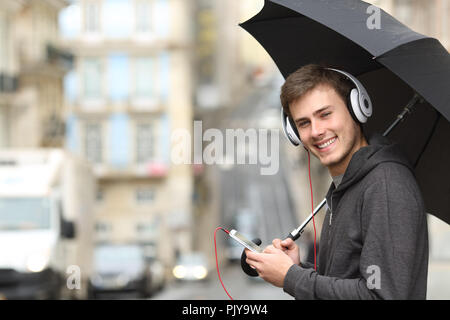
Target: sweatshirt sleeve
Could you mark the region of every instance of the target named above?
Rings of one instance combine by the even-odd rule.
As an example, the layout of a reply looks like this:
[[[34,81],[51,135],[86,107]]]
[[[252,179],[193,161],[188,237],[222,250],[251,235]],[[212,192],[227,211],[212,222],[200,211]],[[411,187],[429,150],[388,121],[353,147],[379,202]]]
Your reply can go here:
[[[289,269],[284,281],[283,290],[297,299],[398,299],[425,298],[426,292],[420,297],[410,295],[417,280],[426,284],[426,279],[417,279],[420,273],[418,269],[426,267],[427,259],[427,244],[420,243],[421,240],[426,242],[426,230],[426,217],[423,205],[414,184],[394,182],[403,180],[388,179],[385,177],[370,185],[363,193],[361,208],[361,223],[363,242],[360,259],[360,277],[353,279],[343,279],[319,275],[314,269],[307,269],[294,265]]]
[[[300,266],[306,269],[312,269],[314,268],[314,264],[310,262],[304,261],[306,262],[302,262],[301,261]]]
[[[314,269],[305,269],[294,264],[288,271],[284,280],[283,290],[292,296],[297,300],[306,300],[323,299],[332,300],[341,299],[345,300],[356,299],[375,299],[378,297],[369,291],[364,278],[352,279],[341,279],[334,277],[323,276],[318,274]]]

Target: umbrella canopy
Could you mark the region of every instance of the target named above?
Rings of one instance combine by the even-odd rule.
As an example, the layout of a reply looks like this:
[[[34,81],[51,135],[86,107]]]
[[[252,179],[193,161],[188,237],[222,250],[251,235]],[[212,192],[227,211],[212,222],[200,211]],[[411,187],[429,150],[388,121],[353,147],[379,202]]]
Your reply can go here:
[[[416,92],[425,100],[421,103],[415,106],[414,110],[403,123],[396,127],[388,136],[392,141],[398,143],[415,168],[415,174],[423,195],[428,212],[450,224],[450,55],[438,40],[416,33],[379,8],[379,28],[369,29],[367,22],[370,17],[370,4],[357,0],[265,0],[265,4],[260,13],[240,25],[246,30],[262,45],[272,58],[285,78],[300,67],[310,63],[322,64],[349,72],[358,77],[370,94],[374,108],[372,117],[364,126],[365,133],[369,135],[375,131],[382,133],[403,109]]]

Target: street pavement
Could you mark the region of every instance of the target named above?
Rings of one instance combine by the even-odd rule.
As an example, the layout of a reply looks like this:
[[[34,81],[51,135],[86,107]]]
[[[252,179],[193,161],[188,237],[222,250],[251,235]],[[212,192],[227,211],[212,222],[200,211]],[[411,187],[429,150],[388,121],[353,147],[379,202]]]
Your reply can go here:
[[[240,265],[233,264],[224,268],[220,267],[222,280],[225,287],[234,300],[294,300],[291,296],[283,292],[282,288],[275,287],[258,278],[252,278],[246,275],[241,269]],[[228,300],[229,298],[222,287],[215,270],[207,281],[199,282],[175,282],[171,283],[161,292],[152,297],[153,300]]]

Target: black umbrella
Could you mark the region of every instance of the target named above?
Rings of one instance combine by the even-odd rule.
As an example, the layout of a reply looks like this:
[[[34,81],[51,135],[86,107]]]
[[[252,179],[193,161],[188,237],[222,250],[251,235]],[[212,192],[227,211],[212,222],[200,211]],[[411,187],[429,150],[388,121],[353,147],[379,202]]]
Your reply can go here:
[[[375,131],[383,133],[403,110],[408,101],[417,94],[424,98],[414,105],[413,112],[404,111],[403,115],[409,114],[407,120],[393,130],[388,136],[392,141],[398,143],[414,166],[417,180],[422,191],[428,212],[450,224],[450,55],[438,40],[416,33],[379,8],[379,29],[374,29],[367,23],[374,11],[368,11],[370,4],[357,0],[265,0],[265,5],[259,13],[240,25],[255,37],[270,55],[285,78],[300,67],[310,63],[322,64],[349,72],[358,77],[370,94],[374,108],[372,117],[364,126],[364,131],[369,135]]]

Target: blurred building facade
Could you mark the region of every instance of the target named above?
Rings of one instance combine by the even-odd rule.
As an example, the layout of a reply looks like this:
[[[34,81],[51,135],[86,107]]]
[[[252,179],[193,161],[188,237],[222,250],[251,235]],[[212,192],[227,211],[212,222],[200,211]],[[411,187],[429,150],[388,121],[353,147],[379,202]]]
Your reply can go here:
[[[200,115],[217,109],[233,107],[251,90],[255,83],[266,77],[270,77],[277,70],[271,58],[256,40],[238,25],[257,13],[263,7],[264,1],[256,0],[243,1],[239,0],[194,0],[195,8],[193,16],[195,22],[194,33],[194,57],[193,61],[195,68],[194,79],[194,97],[196,114]]]
[[[172,131],[182,127],[191,130],[192,124],[191,74],[189,41],[190,35],[190,2],[181,0],[81,0],[72,2],[60,15],[61,40],[65,48],[75,55],[74,69],[64,78],[66,109],[66,148],[86,158],[92,163],[99,185],[96,214],[96,241],[117,242],[138,242],[152,246],[157,250],[159,258],[170,266],[177,253],[191,250],[191,203],[193,179],[190,165],[172,165],[170,159],[170,140]]]
[[[0,10],[0,147],[57,147],[63,145],[64,125],[62,120],[63,104],[63,77],[70,70],[72,63],[72,56],[59,47],[57,27],[58,14],[68,3],[63,0],[42,0],[38,1],[20,0],[2,0]]]
[[[171,135],[176,129],[185,128],[193,134],[193,119],[204,120],[203,130],[218,124],[205,120],[202,115],[208,113],[217,119],[220,112],[237,104],[261,78],[275,70],[271,59],[260,45],[238,25],[262,8],[261,2],[222,1],[142,0],[73,0],[59,15],[59,24],[62,46],[75,56],[73,68],[64,79],[66,132],[65,146],[68,150],[85,157],[92,163],[99,181],[99,191],[97,195],[97,241],[138,241],[142,243],[157,244],[159,255],[167,264],[171,264],[178,253],[197,249],[210,255],[212,242],[200,230],[213,228],[219,214],[213,183],[203,166],[175,165],[171,162]]]
[[[369,0],[368,2],[380,7],[413,30],[419,33],[436,38],[449,50],[450,46],[450,0],[429,0],[425,1],[421,0]]]

